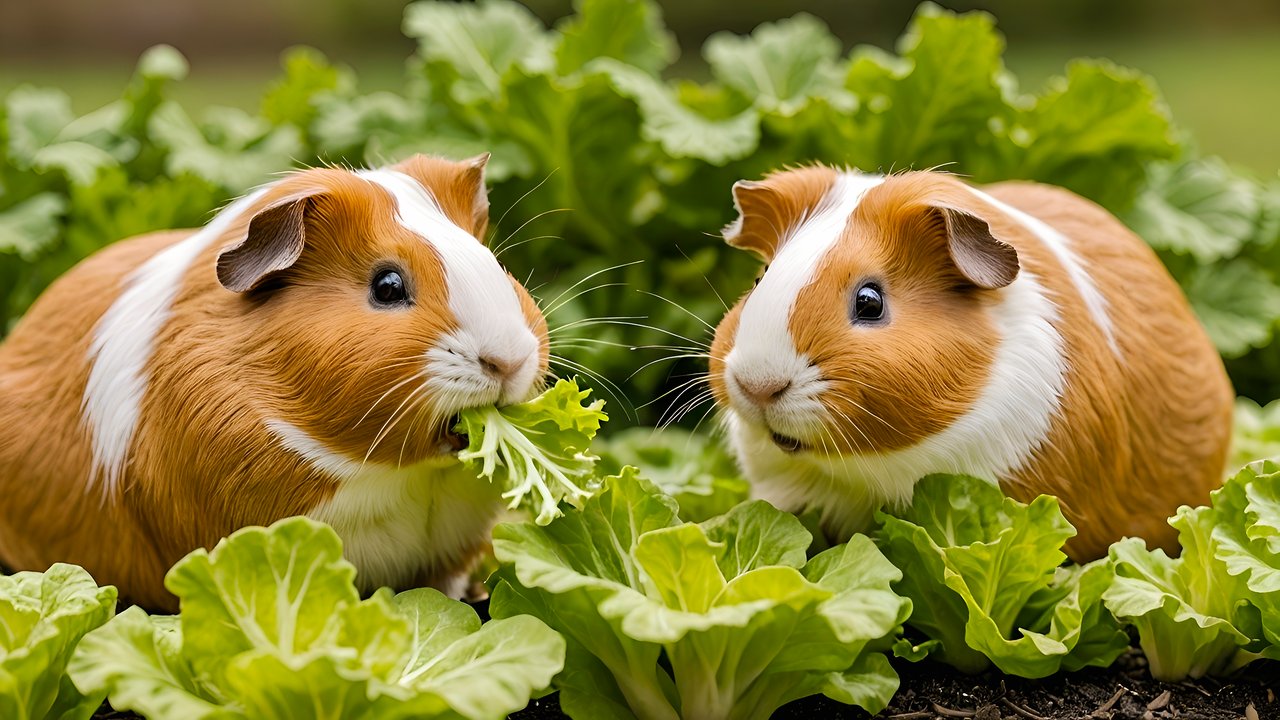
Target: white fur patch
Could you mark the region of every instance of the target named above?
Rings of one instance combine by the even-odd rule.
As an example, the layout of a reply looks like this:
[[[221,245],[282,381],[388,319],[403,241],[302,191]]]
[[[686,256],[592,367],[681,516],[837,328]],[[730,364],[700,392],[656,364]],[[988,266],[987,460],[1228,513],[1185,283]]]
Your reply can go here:
[[[1023,225],[1053,253],[1066,272],[1079,293],[1088,311],[1104,334],[1113,353],[1119,355],[1120,351],[1115,338],[1113,326],[1107,310],[1108,304],[1106,299],[1094,283],[1078,255],[1072,250],[1069,238],[1043,221],[1005,203],[973,187],[966,185],[969,190],[983,200],[991,204]]]
[[[538,341],[529,327],[509,278],[492,253],[473,236],[449,220],[432,194],[412,177],[392,170],[358,171],[359,176],[386,189],[397,201],[397,221],[404,227],[420,236],[436,250],[444,265],[450,309],[458,323],[457,330],[445,336],[428,354],[429,382],[444,394],[454,397],[459,407],[497,402],[513,402],[525,399],[536,382],[538,359]],[[518,369],[501,385],[488,376],[478,364],[481,357],[491,358]]]
[[[786,237],[780,240],[781,246],[756,288],[744,303],[733,347],[726,359],[727,372],[744,381],[765,385],[780,381],[793,381],[793,389],[799,397],[794,401],[788,396],[785,402],[795,402],[807,397],[812,399],[819,388],[797,386],[795,381],[811,363],[796,351],[788,325],[799,293],[812,282],[816,268],[841,235],[851,215],[867,191],[884,181],[882,176],[842,171],[818,205],[796,227],[785,229]],[[797,412],[779,413],[786,416],[796,415],[802,408],[796,407]],[[737,393],[735,383],[729,381],[731,392]]]
[[[160,251],[124,279],[124,290],[103,315],[95,327],[88,355],[91,367],[81,405],[82,417],[90,432],[94,467],[88,484],[91,488],[101,476],[104,492],[110,496],[117,492],[141,413],[141,404],[148,385],[146,366],[153,353],[156,338],[167,321],[185,275],[198,255],[224,233],[229,225],[265,191],[259,190],[231,204],[195,234]]]
[[[308,513],[309,517],[329,524],[343,540],[344,556],[358,568],[358,586],[367,591],[383,586],[403,587],[455,565],[489,530],[502,508],[498,489],[477,477],[452,458],[435,458],[413,466],[397,467],[390,465],[354,461],[331,451],[298,427],[282,420],[270,420],[265,424],[282,446],[304,459],[311,467],[339,481],[337,493]],[[464,588],[449,588],[455,596]]]

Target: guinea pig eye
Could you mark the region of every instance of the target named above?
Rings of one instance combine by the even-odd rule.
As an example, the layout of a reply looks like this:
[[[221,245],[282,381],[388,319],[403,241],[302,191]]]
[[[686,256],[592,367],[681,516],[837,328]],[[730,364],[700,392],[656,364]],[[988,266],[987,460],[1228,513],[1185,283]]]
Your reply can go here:
[[[382,270],[376,274],[371,283],[371,291],[373,299],[377,304],[384,305],[402,304],[407,301],[407,291],[405,283],[400,273],[395,270]]]
[[[858,288],[854,295],[851,311],[852,320],[868,322],[883,319],[885,310],[885,301],[881,290],[875,283],[867,283]]]

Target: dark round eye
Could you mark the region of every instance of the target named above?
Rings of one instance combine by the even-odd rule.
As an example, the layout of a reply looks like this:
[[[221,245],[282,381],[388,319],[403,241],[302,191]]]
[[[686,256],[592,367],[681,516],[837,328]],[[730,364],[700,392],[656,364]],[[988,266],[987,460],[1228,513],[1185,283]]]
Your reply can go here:
[[[371,284],[372,298],[379,304],[388,305],[404,303],[407,299],[407,290],[403,279],[400,273],[394,270],[383,270],[376,275]]]
[[[876,321],[883,318],[885,310],[885,301],[881,290],[877,285],[869,283],[860,286],[854,295],[852,311],[852,320],[857,321]]]

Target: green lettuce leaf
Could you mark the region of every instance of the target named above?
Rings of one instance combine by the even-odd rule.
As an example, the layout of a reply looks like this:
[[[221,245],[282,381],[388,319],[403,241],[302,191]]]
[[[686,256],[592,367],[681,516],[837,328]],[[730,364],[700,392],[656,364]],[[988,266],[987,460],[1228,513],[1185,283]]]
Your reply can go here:
[[[759,501],[745,503],[701,525],[679,522],[674,501],[629,467],[605,480],[604,489],[577,510],[545,526],[529,523],[499,525],[494,534],[494,551],[501,565],[495,576],[491,611],[496,618],[532,614],[566,635],[566,671],[557,682],[563,708],[572,715],[606,718],[765,718],[786,702],[818,692],[878,712],[897,689],[897,678],[885,659],[867,647],[895,631],[911,608],[888,587],[901,576],[864,536],[804,561],[811,538],[795,518]]]
[[[1232,457],[1231,467],[1240,467],[1258,460],[1280,460],[1280,401],[1273,401],[1265,406],[1260,406],[1254,401],[1243,397],[1236,400],[1233,426]]]
[[[562,667],[565,648],[563,638],[534,618],[522,617],[482,624],[472,609],[429,588],[392,595],[386,588],[361,601],[354,585],[355,568],[341,558],[341,542],[329,527],[305,518],[290,518],[267,528],[246,528],[221,541],[212,551],[197,550],[173,567],[165,585],[180,598],[179,617],[151,617],[134,607],[86,638],[68,668],[77,686],[87,693],[106,693],[115,708],[135,710],[157,720],[185,718],[236,718],[274,720],[315,717],[499,719],[522,708]]]
[[[902,570],[903,576],[894,589],[912,600],[913,612],[907,624],[938,644],[927,646],[900,645],[898,651],[903,657],[919,658],[924,650],[934,652],[939,659],[967,672],[979,672],[993,663],[1004,673],[1036,678],[1089,665],[1108,665],[1128,646],[1127,639],[1100,601],[1113,573],[1109,563],[1097,562],[1071,571],[1058,568],[1066,558],[1061,547],[1076,532],[1061,513],[1056,498],[1041,496],[1028,505],[1005,497],[996,485],[972,477],[937,475],[924,478],[916,485],[911,506],[890,512],[878,512],[877,540],[888,559]]]
[[[787,116],[795,114],[814,97],[834,99],[847,108],[853,104],[853,98],[842,86],[839,68],[840,44],[824,22],[808,14],[800,13],[788,19],[762,24],[747,38],[723,32],[711,36],[704,45],[703,54],[717,80],[762,110]]]
[[[1255,184],[1231,172],[1220,159],[1212,158],[1178,164],[1152,165],[1149,182],[1139,195],[1132,210],[1126,216],[1126,222],[1155,248],[1179,254],[1188,254],[1201,263],[1210,263],[1237,255],[1253,233],[1261,210],[1261,200]]]
[[[1225,675],[1258,658],[1280,658],[1280,541],[1280,465],[1266,460],[1246,467],[1211,494],[1211,507],[1182,507],[1169,523],[1178,530],[1182,553],[1174,560],[1159,550],[1147,551],[1140,540],[1129,538],[1113,545],[1110,552],[1116,574],[1114,585],[1103,595],[1107,606],[1117,617],[1136,626],[1153,676],[1166,682],[1209,675]]]
[[[569,75],[580,70],[594,60],[602,58],[614,59],[650,75],[656,75],[668,66],[679,52],[673,36],[663,25],[660,6],[649,0],[574,0],[575,13],[557,25],[558,40],[555,50],[558,72],[562,75]]]
[[[617,474],[627,465],[643,468],[642,475],[676,500],[681,518],[699,522],[721,515],[748,498],[750,493],[748,484],[741,476],[734,460],[721,443],[714,438],[672,426],[659,431],[651,428],[631,428],[614,434],[596,443],[601,458],[597,472],[602,475]]]
[[[0,575],[0,718],[80,720],[90,717],[102,701],[104,694],[101,690],[80,692],[67,678],[67,666],[78,644],[86,634],[108,621],[115,612],[116,592],[114,587],[99,587],[88,573],[80,567],[58,563],[43,573],[20,572],[10,576]]]
[[[584,405],[591,389],[580,390],[574,380],[559,380],[553,387],[530,401],[500,408],[488,407],[463,410],[457,430],[469,437],[468,447],[457,456],[484,477],[498,483],[504,490],[503,497],[509,499],[511,509],[526,503],[535,504],[537,521],[544,525],[561,514],[559,504],[562,499],[577,505],[595,489],[591,472],[597,458],[589,452],[592,439],[607,416],[602,411],[603,399]]]
[[[1252,348],[1265,346],[1272,339],[1275,327],[1280,318],[1280,288],[1266,270],[1247,258],[1239,257],[1212,266],[1196,265],[1181,281],[1193,308],[1220,353],[1227,357],[1240,356]]]

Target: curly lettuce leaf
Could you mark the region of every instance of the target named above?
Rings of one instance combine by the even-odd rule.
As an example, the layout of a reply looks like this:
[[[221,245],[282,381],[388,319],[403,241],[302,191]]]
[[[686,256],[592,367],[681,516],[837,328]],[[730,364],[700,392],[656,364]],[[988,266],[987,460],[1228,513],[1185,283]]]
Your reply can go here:
[[[58,563],[43,573],[20,572],[10,576],[0,575],[0,718],[59,718],[63,720],[87,719],[101,703],[104,693],[100,691],[81,691],[67,678],[67,666],[77,645],[86,634],[108,621],[115,612],[116,592],[114,586],[99,587],[89,574],[80,567]]]
[[[315,717],[499,719],[522,708],[562,667],[564,640],[533,617],[512,618],[482,625],[472,609],[429,588],[393,595],[385,589],[362,601],[353,583],[355,568],[341,558],[341,542],[329,527],[305,518],[290,518],[270,527],[239,530],[210,551],[198,550],[176,565],[167,578],[167,587],[180,598],[179,617],[151,617],[134,607],[85,639],[68,669],[77,686],[88,692],[106,693],[115,708],[134,710],[153,718],[251,718],[269,720]]]
[[[594,482],[592,471],[597,458],[589,452],[592,439],[607,416],[602,410],[604,400],[583,404],[591,393],[590,389],[580,390],[575,380],[559,380],[553,387],[529,401],[500,408],[488,407],[463,410],[456,430],[468,436],[469,446],[457,456],[484,477],[504,487],[503,497],[515,508],[527,503],[536,507],[537,522],[544,525],[562,514],[559,507],[561,499],[578,505],[592,493]]]
[[[890,512],[878,512],[877,541],[888,559],[902,570],[903,578],[894,589],[912,600],[913,612],[908,624],[937,644],[899,647],[898,654],[918,660],[926,651],[965,672],[979,672],[993,663],[1004,673],[1036,678],[1089,665],[1109,665],[1127,646],[1127,640],[1100,600],[1111,579],[1111,567],[1103,561],[1070,572],[1058,569],[1066,558],[1061,546],[1076,532],[1061,513],[1056,498],[1042,496],[1027,505],[1005,497],[996,485],[972,477],[934,475],[917,483],[911,506]]]
[[[629,467],[606,480],[603,491],[585,502],[583,508],[545,526],[529,523],[499,525],[493,539],[499,563],[490,610],[498,618],[530,613],[562,632],[567,639],[566,670],[557,682],[565,711],[576,716],[607,718],[766,717],[786,702],[818,692],[878,712],[897,689],[897,678],[885,659],[867,646],[894,632],[909,612],[910,604],[889,589],[900,575],[864,536],[804,561],[811,538],[795,518],[759,501],[741,504],[723,516],[701,524],[681,523],[673,500]]]

